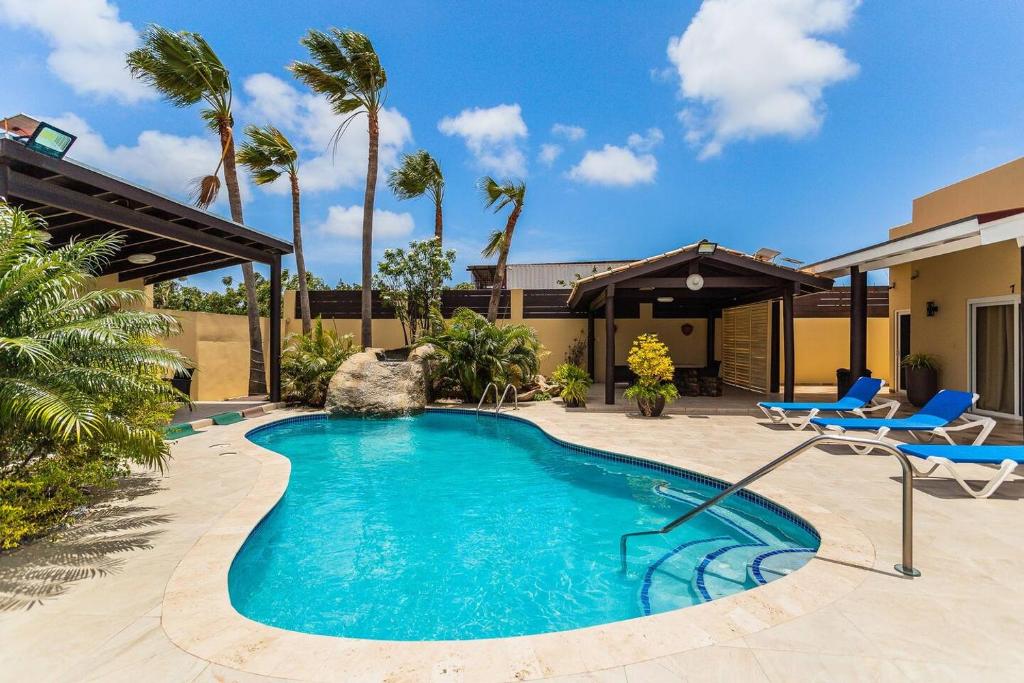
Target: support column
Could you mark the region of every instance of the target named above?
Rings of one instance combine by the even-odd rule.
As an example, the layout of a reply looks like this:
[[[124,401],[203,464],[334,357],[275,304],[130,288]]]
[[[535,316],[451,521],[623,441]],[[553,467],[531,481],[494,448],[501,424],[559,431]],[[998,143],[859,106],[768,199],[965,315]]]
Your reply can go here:
[[[715,320],[716,312],[712,310],[707,313],[706,320],[706,367],[710,368],[714,364],[715,341]]]
[[[614,303],[615,291],[615,285],[611,284],[606,287],[605,312],[605,356],[605,403],[609,405],[615,405],[615,307]]]
[[[587,371],[592,381],[596,379],[595,370],[595,315],[593,311],[588,311],[587,324]]]
[[[770,363],[769,392],[775,394],[779,393],[780,387],[780,342],[781,324],[780,305],[778,301],[772,301],[770,321],[771,326],[770,341]]]
[[[794,313],[793,308],[794,288],[787,288],[783,294],[783,335],[785,368],[784,373],[784,401],[790,402],[794,401],[795,387],[795,351],[794,328]]]
[[[857,266],[853,266],[850,271],[851,275],[850,358],[851,381],[855,382],[863,373],[867,365],[867,272],[861,272]]]
[[[270,290],[269,353],[270,358],[269,371],[269,399],[273,402],[281,401],[281,320],[282,304],[281,259],[280,255],[275,255],[271,267]]]
[[[1019,400],[1018,414],[1024,415],[1024,245],[1020,245],[1020,240],[1018,240],[1020,259],[1020,267],[1021,285],[1018,289],[1021,298],[1021,302],[1018,306],[1018,347],[1019,351],[1018,364]],[[1024,430],[1024,422],[1022,422],[1022,430]]]

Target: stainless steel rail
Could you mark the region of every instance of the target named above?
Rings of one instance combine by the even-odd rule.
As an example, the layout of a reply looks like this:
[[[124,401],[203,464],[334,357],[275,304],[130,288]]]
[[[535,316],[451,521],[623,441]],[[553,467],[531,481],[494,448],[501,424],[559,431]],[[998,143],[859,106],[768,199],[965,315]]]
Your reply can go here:
[[[494,390],[496,403],[499,399],[498,394],[498,389],[497,385],[493,382],[489,382],[485,388],[479,401],[476,410],[477,414],[479,412],[488,394],[488,392],[493,386]]]
[[[815,436],[765,465],[701,504],[659,529],[627,533],[620,537],[621,568],[624,574],[627,570],[627,542],[630,537],[664,534],[669,532],[771,472],[809,449],[822,445],[846,445],[869,446],[883,451],[899,460],[903,472],[902,489],[902,562],[894,566],[895,570],[904,575],[914,577],[922,575],[913,566],[913,469],[906,455],[889,443],[868,439],[853,437],[821,435]]]
[[[518,411],[518,393],[515,387],[510,382],[505,388],[500,399],[496,406],[495,411],[496,415],[500,410],[507,396],[509,390],[511,389],[513,393],[514,403],[514,409]]]

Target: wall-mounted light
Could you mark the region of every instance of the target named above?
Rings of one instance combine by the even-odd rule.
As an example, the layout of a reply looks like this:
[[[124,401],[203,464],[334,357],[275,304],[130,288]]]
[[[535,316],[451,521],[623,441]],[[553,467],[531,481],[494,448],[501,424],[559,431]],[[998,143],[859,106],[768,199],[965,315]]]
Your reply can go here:
[[[937,303],[933,301],[928,301],[926,304],[926,316],[931,317],[935,316],[939,309],[939,307]]]
[[[55,127],[45,122],[41,122],[25,144],[26,147],[57,159],[62,159],[77,138],[73,135]]]
[[[718,244],[704,239],[697,244],[697,253],[701,255],[713,255],[717,249]]]
[[[130,263],[137,265],[147,265],[155,262],[157,256],[147,253],[136,253],[128,256],[127,259]]]
[[[674,298],[670,296],[659,296],[656,300],[660,303],[672,303],[674,300]]]

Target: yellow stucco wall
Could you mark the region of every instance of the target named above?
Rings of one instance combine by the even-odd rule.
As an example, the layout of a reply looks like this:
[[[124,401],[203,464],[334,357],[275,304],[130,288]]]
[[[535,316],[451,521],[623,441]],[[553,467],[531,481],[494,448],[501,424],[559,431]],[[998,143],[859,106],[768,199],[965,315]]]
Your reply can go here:
[[[824,384],[834,384],[836,380],[836,368],[849,367],[850,359],[849,320],[845,318],[797,318],[794,322],[796,362],[796,383],[805,385]],[[868,366],[874,377],[884,378],[891,387],[892,365],[890,359],[892,355],[889,322],[887,318],[875,317],[868,319]]]

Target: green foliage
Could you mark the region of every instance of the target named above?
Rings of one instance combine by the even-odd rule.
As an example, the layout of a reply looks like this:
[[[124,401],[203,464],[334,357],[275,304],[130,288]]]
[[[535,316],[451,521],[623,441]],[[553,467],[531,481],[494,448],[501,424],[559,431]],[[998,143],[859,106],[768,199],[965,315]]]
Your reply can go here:
[[[412,199],[429,193],[435,204],[440,204],[443,199],[445,184],[443,176],[436,160],[425,150],[420,149],[416,153],[403,155],[400,165],[389,172],[388,179],[388,186],[399,200]]]
[[[286,400],[321,408],[325,403],[328,385],[335,372],[344,361],[359,350],[351,335],[339,336],[334,330],[325,330],[322,321],[318,317],[310,334],[295,334],[288,337],[281,363],[282,391]]]
[[[939,367],[939,362],[937,357],[931,354],[925,353],[916,353],[905,356],[901,361],[901,365],[909,369],[920,369],[937,370]]]
[[[439,240],[433,239],[410,242],[408,250],[397,248],[386,249],[374,276],[374,287],[380,291],[381,299],[393,309],[402,326],[406,344],[416,341],[417,337],[434,327],[441,316],[440,310],[441,294],[444,282],[451,277],[455,254],[453,250],[443,250]]]
[[[547,401],[552,400],[552,395],[546,391],[538,391],[532,395],[532,400],[536,402]]]
[[[431,344],[435,347],[432,366],[435,382],[450,385],[456,382],[463,399],[469,401],[478,400],[487,384],[492,381],[501,386],[510,383],[518,386],[534,377],[538,370],[542,347],[534,330],[526,326],[513,324],[500,326],[489,322],[482,316],[466,308],[459,308],[441,331],[423,337],[420,343]]]
[[[225,291],[206,291],[194,286],[185,284],[184,278],[178,280],[159,283],[154,286],[154,308],[241,315],[247,314],[247,301],[244,283],[234,284],[234,279],[229,275],[221,279]],[[269,317],[270,301],[270,281],[257,272],[255,276],[260,315]],[[299,277],[285,269],[282,272],[282,290],[298,290]],[[323,279],[307,271],[307,287],[311,290],[327,290],[331,289]],[[359,289],[358,285],[345,285],[341,281],[336,289]]]
[[[92,278],[120,248],[121,238],[114,235],[80,240],[52,250],[46,247],[41,219],[0,202],[0,494],[0,545],[11,548],[24,536],[38,533],[67,513],[90,489],[109,484],[128,461],[162,469],[168,453],[161,431],[176,403],[188,400],[163,379],[187,368],[189,362],[175,351],[159,346],[155,340],[180,331],[174,317],[133,309],[144,301],[143,291],[92,288]]]
[[[258,185],[273,183],[283,174],[296,175],[298,154],[286,137],[276,127],[269,125],[262,127],[250,125],[245,128],[246,141],[239,147],[237,155],[238,163],[248,168],[254,181]]]
[[[673,401],[679,397],[678,391],[674,384],[668,382],[651,385],[636,383],[627,388],[624,392],[624,397],[631,400],[653,401],[660,396],[664,397],[667,402]]]
[[[563,363],[557,367],[551,376],[551,380],[562,388],[560,395],[566,404],[572,406],[585,406],[589,388],[593,382],[588,373],[577,365],[573,363]]]

